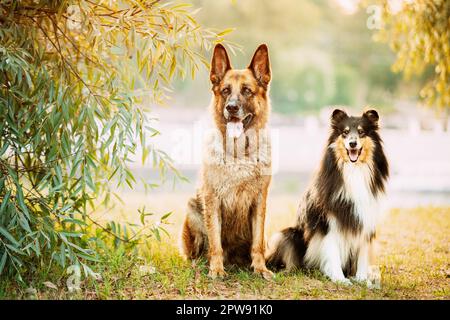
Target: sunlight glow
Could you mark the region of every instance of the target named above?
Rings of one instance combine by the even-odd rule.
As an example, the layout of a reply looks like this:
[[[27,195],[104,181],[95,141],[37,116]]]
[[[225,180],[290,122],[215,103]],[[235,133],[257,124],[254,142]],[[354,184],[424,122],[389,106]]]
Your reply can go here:
[[[403,4],[403,0],[388,0],[388,7],[391,14],[395,14],[401,11]]]
[[[351,15],[356,13],[358,9],[358,5],[360,1],[361,0],[333,0],[337,3],[344,13],[344,14]]]
[[[405,4],[409,4],[413,2],[413,0],[388,0],[388,8],[390,13],[395,15],[396,14],[401,11],[403,7]]]

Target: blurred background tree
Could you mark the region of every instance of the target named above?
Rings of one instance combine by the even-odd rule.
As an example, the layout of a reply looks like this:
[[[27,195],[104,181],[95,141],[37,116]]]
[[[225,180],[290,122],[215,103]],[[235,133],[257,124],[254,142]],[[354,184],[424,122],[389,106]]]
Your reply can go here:
[[[1,0],[0,5],[0,275],[14,275],[20,280],[39,269],[50,270],[54,263],[62,267],[70,265],[82,266],[86,274],[94,274],[86,262],[98,259],[92,243],[95,239],[87,232],[94,221],[89,214],[99,202],[107,206],[115,185],[132,187],[138,182],[128,166],[137,149],[143,150],[141,162],[151,164],[163,177],[167,170],[176,171],[167,155],[152,144],[151,138],[158,133],[152,126],[148,106],[162,103],[170,92],[173,79],[195,74],[200,67],[209,63],[203,56],[215,41],[221,41],[221,33],[201,27],[194,18],[195,13],[187,4],[132,0],[116,1],[17,1]],[[107,231],[114,234],[117,230],[113,223]],[[125,229],[124,238],[132,237]],[[152,182],[143,181],[148,187]]]
[[[273,111],[290,114],[316,114],[326,105],[346,105],[360,109],[363,105],[372,104],[385,111],[393,110],[394,101],[393,97],[397,92],[400,76],[390,71],[390,67],[396,56],[385,44],[374,42],[372,38],[374,31],[367,27],[368,13],[364,10],[346,11],[338,0],[282,0],[278,1],[262,0],[233,1],[227,0],[209,1],[205,0],[193,0],[194,4],[202,8],[198,15],[199,22],[216,28],[231,27],[237,29],[226,38],[241,45],[243,53],[239,52],[232,59],[234,66],[239,68],[246,67],[255,47],[262,42],[269,44],[273,73],[271,89]],[[201,89],[209,85],[206,71],[202,72],[194,83],[177,81],[178,95],[177,103],[182,106],[205,107],[205,102],[209,100],[209,92]]]
[[[377,39],[388,43],[393,51],[398,55],[392,69],[396,72],[403,72],[405,77],[409,79],[415,75],[423,75],[425,84],[420,91],[420,96],[430,106],[434,106],[444,111],[447,116],[450,105],[450,1],[444,0],[420,1],[383,1],[383,27],[377,35]],[[443,123],[447,124],[446,118]]]

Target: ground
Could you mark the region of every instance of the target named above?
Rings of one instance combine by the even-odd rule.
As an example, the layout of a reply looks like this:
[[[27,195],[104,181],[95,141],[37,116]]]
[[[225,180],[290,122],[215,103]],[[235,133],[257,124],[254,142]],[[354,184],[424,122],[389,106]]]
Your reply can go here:
[[[97,266],[97,270],[102,274],[102,279],[98,281],[89,280],[82,282],[82,291],[70,294],[65,285],[67,276],[47,276],[32,281],[32,286],[37,290],[27,290],[12,282],[0,283],[0,298],[79,299],[230,299],[450,299],[450,208],[422,207],[411,209],[391,209],[379,229],[376,264],[380,269],[382,280],[380,289],[370,289],[361,285],[354,285],[350,287],[340,286],[329,281],[318,272],[277,273],[272,281],[267,281],[247,270],[231,269],[224,280],[212,280],[207,277],[207,265],[204,260],[192,264],[182,259],[178,252],[177,242],[185,204],[188,195],[161,194],[157,196],[158,200],[152,209],[159,212],[168,206],[176,204],[169,228],[170,238],[163,237],[162,242],[150,241],[141,246],[139,255],[135,255],[119,250],[109,254],[107,264]],[[297,196],[273,195],[269,202],[268,234],[292,223],[295,214]],[[131,212],[136,210],[138,196],[130,194],[127,198],[129,205],[100,217],[107,220],[113,215],[127,215],[130,220],[137,219]]]

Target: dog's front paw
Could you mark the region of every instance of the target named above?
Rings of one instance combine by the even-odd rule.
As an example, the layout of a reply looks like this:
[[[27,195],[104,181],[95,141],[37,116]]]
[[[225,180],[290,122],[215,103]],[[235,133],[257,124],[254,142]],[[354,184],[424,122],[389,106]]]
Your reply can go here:
[[[218,278],[222,278],[226,276],[226,272],[224,270],[223,257],[220,255],[212,255],[210,259],[209,273],[208,274],[210,278],[214,279]]]
[[[366,286],[370,288],[371,282],[367,277],[360,277],[356,276],[351,278],[351,281],[360,285]]]
[[[367,275],[358,275],[357,273],[357,275],[351,278],[351,280],[360,284],[366,284],[371,281],[367,278]]]
[[[211,266],[209,271],[208,276],[212,279],[220,278],[221,279],[225,277],[227,275],[225,271],[224,270],[223,265],[222,267],[218,266]]]
[[[332,281],[333,282],[339,285],[348,286],[352,286],[352,282],[349,279],[345,278],[334,278],[336,279],[331,279]]]
[[[264,266],[258,268],[254,267],[254,273],[259,275],[263,276],[264,279],[268,280],[272,280],[274,276],[275,275]]]
[[[369,272],[368,277],[370,280],[370,285],[367,286],[371,289],[381,289],[381,272],[380,267],[376,265],[373,265],[369,267]]]
[[[255,274],[258,274],[262,276],[267,280],[271,280],[273,277],[273,273],[267,269],[265,262],[264,255],[264,254],[260,252],[255,252],[257,253],[252,253],[252,262],[251,266],[254,271]]]
[[[379,289],[381,288],[380,283],[376,281],[372,281],[372,280],[366,277],[361,277],[355,276],[357,277],[352,278],[352,281],[356,282],[361,285],[365,286],[370,289]]]
[[[370,289],[380,290],[381,288],[381,284],[378,282],[370,280],[367,280],[367,287]]]

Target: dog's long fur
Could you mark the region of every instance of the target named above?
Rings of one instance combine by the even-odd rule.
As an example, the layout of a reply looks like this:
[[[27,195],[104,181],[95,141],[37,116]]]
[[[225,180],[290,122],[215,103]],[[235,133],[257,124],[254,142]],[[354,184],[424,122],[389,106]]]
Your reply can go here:
[[[371,245],[374,238],[380,215],[378,204],[379,197],[384,193],[386,180],[389,174],[388,163],[384,153],[378,127],[378,113],[374,110],[367,111],[360,117],[349,116],[343,111],[336,108],[331,117],[331,132],[319,170],[303,197],[299,207],[297,224],[274,235],[269,243],[268,258],[268,266],[275,268],[318,268],[333,281],[338,281],[350,284],[348,276],[354,276],[357,281],[368,281],[369,255]]]
[[[265,131],[270,111],[268,92],[271,75],[267,45],[262,45],[258,47],[248,68],[241,70],[232,69],[226,50],[219,44],[214,48],[210,77],[213,95],[211,106],[211,110],[217,131],[217,135],[212,135],[207,142],[201,172],[201,184],[196,195],[189,201],[187,214],[183,225],[181,244],[183,254],[191,260],[205,255],[210,261],[210,277],[225,276],[224,264],[251,265],[256,273],[262,274],[266,278],[271,276],[271,272],[266,268],[264,256],[265,251],[264,232],[267,193],[271,179],[270,170],[271,163],[270,152],[270,141]],[[245,132],[238,137],[228,138],[227,129],[229,122],[242,123]],[[242,146],[242,155],[236,151]]]

